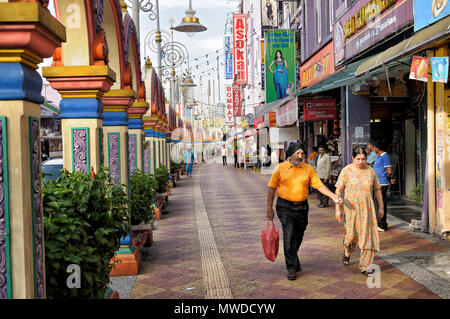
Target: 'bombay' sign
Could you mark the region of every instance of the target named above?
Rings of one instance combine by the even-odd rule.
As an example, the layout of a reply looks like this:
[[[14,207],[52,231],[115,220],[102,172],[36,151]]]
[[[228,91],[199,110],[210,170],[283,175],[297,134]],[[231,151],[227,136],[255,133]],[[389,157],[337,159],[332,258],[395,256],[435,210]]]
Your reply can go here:
[[[228,125],[232,125],[234,124],[233,107],[233,98],[232,85],[226,85],[226,89],[225,91],[226,97],[225,101],[226,99],[225,108],[226,106],[225,113],[225,124]]]
[[[235,85],[247,84],[248,82],[247,53],[246,47],[247,27],[247,16],[244,14],[234,14],[233,17],[233,73],[235,80]]]

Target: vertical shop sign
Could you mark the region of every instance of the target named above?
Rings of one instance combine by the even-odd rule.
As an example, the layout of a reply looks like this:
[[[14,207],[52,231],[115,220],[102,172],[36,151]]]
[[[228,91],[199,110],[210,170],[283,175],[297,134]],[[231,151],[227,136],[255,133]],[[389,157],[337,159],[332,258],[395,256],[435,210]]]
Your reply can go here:
[[[410,77],[408,78],[421,81],[426,82],[428,81],[428,58],[416,56],[413,56],[411,66],[410,73]]]
[[[226,94],[225,113],[225,121],[226,125],[232,125],[234,124],[233,107],[233,100],[232,85],[226,85],[226,91],[225,89]]]
[[[276,111],[274,112],[269,112],[269,127],[276,127],[277,125],[277,118],[276,113],[277,115]]]
[[[266,73],[265,64],[265,59],[264,44],[264,40],[261,40],[261,47],[260,45],[261,53],[261,89],[265,89],[265,71]]]
[[[233,66],[231,48],[231,38],[230,36],[226,36],[224,37],[225,57],[225,70],[224,75],[225,73],[225,79],[233,79]]]
[[[233,103],[233,116],[238,117],[236,116],[241,116],[241,92],[240,88],[236,87],[233,87],[232,89]]]
[[[233,76],[235,80],[235,84],[238,85],[247,84],[248,82],[247,52],[246,46],[247,34],[247,16],[244,14],[234,14],[233,17]]]

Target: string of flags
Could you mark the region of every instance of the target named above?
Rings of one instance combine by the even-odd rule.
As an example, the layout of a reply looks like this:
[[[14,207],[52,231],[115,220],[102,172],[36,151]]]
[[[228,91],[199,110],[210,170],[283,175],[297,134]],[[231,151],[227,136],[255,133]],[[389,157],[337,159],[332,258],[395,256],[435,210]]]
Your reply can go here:
[[[449,57],[435,57],[429,58],[417,56],[413,56],[410,72],[410,79],[418,80],[419,81],[428,82],[429,69],[429,65],[431,65],[432,82],[447,83],[448,79],[449,71]]]

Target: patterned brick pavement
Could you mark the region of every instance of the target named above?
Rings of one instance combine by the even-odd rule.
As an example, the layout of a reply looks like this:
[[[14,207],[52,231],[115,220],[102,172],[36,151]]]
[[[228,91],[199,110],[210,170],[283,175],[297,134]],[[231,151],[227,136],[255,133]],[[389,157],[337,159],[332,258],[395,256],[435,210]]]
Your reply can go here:
[[[154,235],[154,242],[145,261],[129,298],[173,299],[206,298],[210,280],[220,280],[230,288],[232,297],[237,299],[268,298],[339,298],[440,298],[435,294],[378,256],[375,261],[381,268],[381,288],[367,288],[365,277],[358,272],[359,249],[352,256],[350,266],[345,267],[341,264],[343,227],[334,220],[334,208],[318,209],[316,196],[310,196],[309,222],[299,254],[303,269],[295,281],[287,280],[281,238],[278,257],[274,263],[267,260],[262,251],[260,239],[261,230],[266,226],[265,214],[268,176],[215,164],[194,166],[193,178],[188,179],[184,176],[174,189],[167,208],[171,212],[163,216]],[[220,276],[205,276],[202,269],[207,269],[202,262],[202,249],[206,249],[199,239],[198,221],[198,202],[195,198],[195,189],[202,192],[203,202],[218,254],[212,260],[219,258],[225,270]],[[445,248],[396,228],[380,234],[382,254],[410,251],[441,251]],[[275,225],[279,228],[281,236],[281,225],[275,217]],[[196,179],[201,184],[196,186]]]

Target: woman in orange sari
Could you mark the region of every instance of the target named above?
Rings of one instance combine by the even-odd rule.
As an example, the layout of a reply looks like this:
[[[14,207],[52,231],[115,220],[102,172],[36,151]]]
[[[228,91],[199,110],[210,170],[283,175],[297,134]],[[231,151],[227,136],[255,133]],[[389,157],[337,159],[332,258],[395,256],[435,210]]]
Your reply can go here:
[[[384,214],[381,187],[373,168],[367,165],[367,156],[366,151],[362,148],[358,148],[353,151],[353,163],[344,167],[339,176],[336,186],[336,193],[339,197],[345,189],[344,203],[343,201],[344,212],[339,204],[336,205],[336,217],[339,222],[342,222],[344,217],[345,232],[344,239],[344,252],[343,261],[344,265],[348,265],[350,260],[350,255],[354,250],[358,243],[361,250],[359,269],[363,275],[368,275],[368,269],[372,263],[376,251],[380,250],[377,222],[372,194],[374,190],[379,206],[378,212],[381,218]]]

